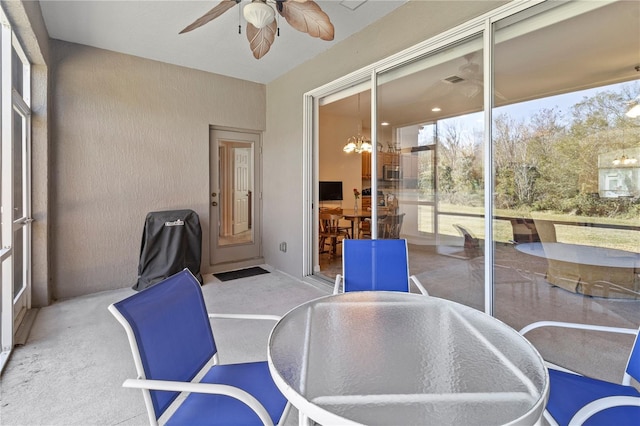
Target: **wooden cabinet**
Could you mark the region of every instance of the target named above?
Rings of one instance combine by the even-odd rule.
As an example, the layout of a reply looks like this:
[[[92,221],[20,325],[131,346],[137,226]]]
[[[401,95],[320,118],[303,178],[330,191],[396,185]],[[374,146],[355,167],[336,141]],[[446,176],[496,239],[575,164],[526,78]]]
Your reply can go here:
[[[362,196],[361,205],[362,210],[365,211],[366,211],[371,208],[371,196]]]
[[[362,169],[362,179],[371,179],[371,154],[366,152],[361,153]]]

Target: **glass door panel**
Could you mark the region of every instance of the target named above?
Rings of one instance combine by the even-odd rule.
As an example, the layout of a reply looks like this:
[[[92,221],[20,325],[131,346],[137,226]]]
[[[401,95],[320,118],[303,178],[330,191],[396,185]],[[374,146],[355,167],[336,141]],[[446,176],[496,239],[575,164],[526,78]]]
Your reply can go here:
[[[495,315],[517,329],[531,322],[547,319],[637,328],[640,323],[640,279],[637,272],[640,255],[640,225],[638,206],[640,191],[640,118],[627,115],[640,91],[640,73],[636,69],[640,47],[640,2],[581,2],[544,4],[538,9],[530,9],[495,24],[494,59],[496,97],[493,111],[494,223],[495,255],[494,259]],[[588,336],[575,340],[560,332],[550,331],[546,338],[534,341],[546,360],[601,378],[610,377],[614,382],[626,359],[615,354],[628,354],[629,341],[615,337]],[[575,357],[576,353],[598,353],[598,359],[588,356]],[[606,22],[616,22],[615,31]],[[590,345],[580,348],[588,339]]]
[[[14,324],[18,326],[28,307],[28,294],[27,290],[29,283],[29,258],[30,249],[29,228],[31,220],[27,214],[28,210],[27,185],[28,179],[27,175],[28,167],[27,145],[28,119],[20,110],[14,108],[13,115],[13,208],[13,287],[14,311]]]
[[[377,173],[375,177],[377,197],[378,220],[383,221],[390,217],[399,219],[401,226],[391,232],[379,225],[379,238],[405,238],[409,244],[410,272],[429,284],[428,289],[431,294],[463,303],[484,310],[484,286],[481,273],[484,232],[483,145],[483,55],[481,34],[477,34],[413,61],[379,74],[376,100],[377,132]]]

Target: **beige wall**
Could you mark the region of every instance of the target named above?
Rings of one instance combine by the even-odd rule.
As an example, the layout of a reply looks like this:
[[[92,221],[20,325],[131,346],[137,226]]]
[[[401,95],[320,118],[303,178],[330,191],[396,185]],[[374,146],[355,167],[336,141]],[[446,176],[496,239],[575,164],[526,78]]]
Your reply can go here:
[[[52,161],[52,261],[55,298],[66,298],[99,291],[130,286],[136,282],[141,237],[146,214],[151,211],[190,208],[199,214],[203,230],[203,272],[207,272],[209,255],[209,126],[214,125],[250,130],[263,130],[265,126],[265,86],[258,84],[61,41],[52,41],[53,116]]]
[[[342,150],[348,138],[357,134],[358,122],[354,117],[346,117],[327,114],[323,114],[319,136],[319,180],[338,181],[343,181],[343,197],[342,208],[351,210],[354,206],[353,187],[362,190],[362,158],[360,154],[354,153],[344,153]],[[369,130],[365,129],[362,134],[369,139]],[[358,200],[358,205],[361,206],[361,200]]]
[[[267,263],[293,276],[302,276],[302,169],[302,97],[304,93],[415,44],[505,3],[484,1],[411,1],[380,21],[266,86],[74,44],[45,39],[41,16],[34,2],[28,2],[18,16],[30,15],[31,38],[38,46],[43,64],[35,71],[42,76],[50,75],[52,91],[37,89],[40,98],[34,116],[34,186],[34,298],[35,306],[47,304],[50,298],[66,298],[99,291],[129,286],[135,282],[143,222],[147,211],[190,207],[199,214],[203,225],[203,272],[209,257],[208,232],[209,125],[215,125],[250,130],[265,130],[263,163],[264,201],[264,254]],[[280,241],[288,241],[288,252],[277,250]]]
[[[267,263],[296,277],[303,277],[303,263],[303,209],[310,207],[303,201],[303,94],[454,27],[508,2],[504,1],[428,1],[414,0],[401,7],[372,25],[267,85],[267,129],[264,142],[264,225],[263,240],[265,259]],[[288,242],[288,249],[285,254],[277,249],[281,241]],[[268,167],[275,164],[287,164],[288,167]]]

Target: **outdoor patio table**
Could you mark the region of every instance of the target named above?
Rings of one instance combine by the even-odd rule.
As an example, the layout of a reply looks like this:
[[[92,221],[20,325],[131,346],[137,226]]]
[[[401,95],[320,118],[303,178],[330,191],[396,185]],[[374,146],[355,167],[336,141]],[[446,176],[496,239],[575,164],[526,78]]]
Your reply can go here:
[[[532,345],[509,326],[478,310],[440,298],[407,293],[385,292],[352,292],[316,299],[298,306],[283,316],[273,329],[269,339],[268,360],[271,373],[277,386],[300,413],[300,423],[304,424],[310,419],[322,424],[401,424],[405,425],[418,424],[458,425],[467,424],[535,424],[540,421],[547,400],[549,387],[548,374],[541,357]]]
[[[547,259],[548,269],[545,278],[549,283],[573,292],[593,296],[623,298],[640,298],[640,253],[603,247],[555,242],[545,242],[541,243],[528,243],[516,245],[516,249],[525,254]]]

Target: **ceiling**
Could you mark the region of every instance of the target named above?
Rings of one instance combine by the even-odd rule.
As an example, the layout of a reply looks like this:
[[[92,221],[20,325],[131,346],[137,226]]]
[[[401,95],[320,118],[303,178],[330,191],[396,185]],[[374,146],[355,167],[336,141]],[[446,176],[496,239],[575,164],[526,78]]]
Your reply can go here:
[[[220,0],[120,0],[84,1],[39,0],[50,38],[62,40],[266,84],[328,49],[403,5],[408,0],[315,0],[335,26],[335,39],[329,42],[311,37],[292,28],[284,19],[280,19],[280,32],[269,52],[259,61],[253,57],[244,30],[246,24],[239,12],[250,0],[245,0],[213,21],[191,32],[179,36],[178,32],[218,4]],[[624,81],[640,79],[634,67],[640,64],[640,2],[622,1],[606,7],[600,2],[591,2],[595,10],[572,18],[537,18],[545,20],[540,31],[528,31],[529,25],[504,24],[503,34],[509,34],[497,47],[494,67],[496,88],[500,95],[496,100],[497,105],[507,104]],[[482,44],[479,38],[439,55],[433,55],[417,62],[415,71],[380,87],[378,117],[395,125],[426,122],[482,109],[482,90],[478,91],[468,81],[461,84],[450,84],[442,80],[455,75],[482,81]],[[367,91],[324,106],[320,112],[358,117],[367,129],[370,119],[370,95]],[[524,28],[523,34],[514,33],[513,28]],[[442,108],[441,112],[431,113],[434,106]],[[237,34],[240,21],[243,34]]]
[[[366,27],[404,4],[408,0],[337,0],[316,2],[329,17],[335,28],[335,37],[333,41],[323,41],[293,29],[284,19],[280,19],[280,36],[276,38],[269,52],[258,61],[253,57],[245,31],[246,23],[238,11],[250,1],[245,0],[213,21],[193,31],[179,35],[181,30],[218,4],[220,0],[180,1],[173,0],[79,1],[40,0],[40,4],[47,29],[51,38],[113,51],[260,83],[266,84]],[[238,34],[239,21],[242,27],[242,34]]]
[[[622,1],[606,6],[600,2],[584,3],[591,11],[572,17],[570,13],[558,13],[555,17],[539,16],[544,24],[537,31],[527,22],[517,25],[513,22],[505,23],[496,33],[497,44],[495,49],[494,72],[495,87],[499,95],[495,98],[496,106],[507,105],[564,93],[577,91],[625,81],[640,80],[640,72],[635,69],[640,63],[640,2]],[[390,122],[392,126],[432,122],[436,120],[483,110],[482,79],[482,43],[479,37],[411,63],[404,69],[392,71],[398,75],[379,79],[377,120]],[[321,107],[321,114],[357,117],[367,130],[370,126],[370,91],[366,90],[359,95],[353,95]],[[450,83],[443,80],[454,75],[468,80],[460,83]],[[436,106],[442,108],[438,113],[431,110]]]

